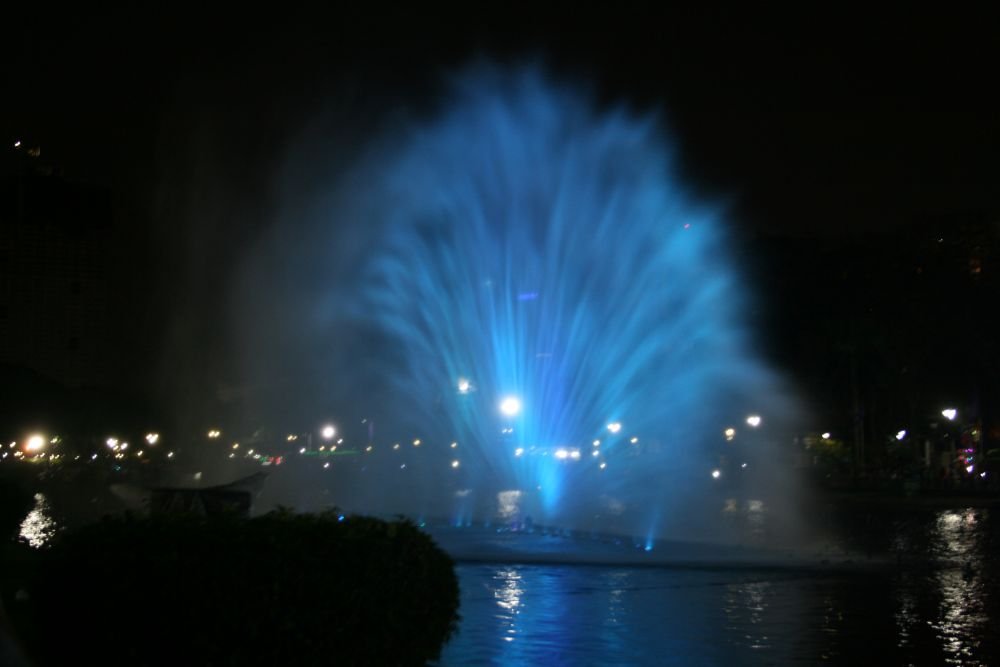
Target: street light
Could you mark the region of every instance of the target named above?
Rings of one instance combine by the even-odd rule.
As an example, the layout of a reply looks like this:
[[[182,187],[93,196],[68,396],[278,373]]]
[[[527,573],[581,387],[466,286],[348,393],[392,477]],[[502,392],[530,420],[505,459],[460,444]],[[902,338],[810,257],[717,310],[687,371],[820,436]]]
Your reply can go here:
[[[42,435],[38,434],[34,434],[28,438],[25,448],[28,452],[37,452],[44,448],[47,439]]]
[[[334,436],[336,432],[334,426],[330,425],[325,425],[321,431],[321,436],[326,440],[331,440]]]

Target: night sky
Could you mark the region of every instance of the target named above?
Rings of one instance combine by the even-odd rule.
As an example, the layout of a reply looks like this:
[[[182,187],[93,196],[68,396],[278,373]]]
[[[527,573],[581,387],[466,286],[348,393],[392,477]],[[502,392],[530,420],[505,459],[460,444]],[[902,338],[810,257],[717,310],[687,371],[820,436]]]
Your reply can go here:
[[[661,113],[677,144],[677,160],[692,189],[726,203],[731,223],[747,233],[803,237],[860,237],[907,232],[929,217],[1000,214],[1000,124],[997,109],[997,25],[992,16],[901,13],[778,14],[759,9],[739,13],[678,10],[653,14],[626,7],[590,11],[568,3],[546,8],[505,6],[479,11],[396,9],[214,13],[177,11],[8,16],[3,47],[2,136],[41,146],[43,159],[74,179],[110,188],[123,250],[122,313],[141,333],[129,354],[145,377],[163,378],[165,366],[241,382],[220,351],[231,278],[245,251],[281,219],[274,215],[276,194],[288,178],[318,179],[351,163],[385,124],[434,113],[448,74],[478,58],[510,63],[541,62],[556,76],[590,88],[602,103]],[[322,145],[303,150],[320,133]]]

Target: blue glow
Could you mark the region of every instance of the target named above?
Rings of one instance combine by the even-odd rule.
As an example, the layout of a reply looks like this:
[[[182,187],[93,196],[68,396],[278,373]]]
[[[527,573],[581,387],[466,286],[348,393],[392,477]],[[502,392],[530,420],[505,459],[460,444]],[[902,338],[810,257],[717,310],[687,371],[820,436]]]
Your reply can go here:
[[[760,401],[775,385],[752,351],[741,317],[748,298],[733,265],[718,210],[696,203],[676,177],[669,143],[655,116],[637,116],[623,109],[599,110],[585,93],[552,83],[532,68],[510,73],[482,67],[460,76],[446,110],[379,155],[363,208],[380,232],[343,311],[390,342],[395,354],[376,369],[397,397],[392,406],[433,442],[463,443],[462,471],[471,486],[526,489],[538,495],[537,519],[560,520],[597,496],[622,498],[652,534],[653,523],[685,511],[682,499],[707,491],[705,470],[715,466],[702,446],[751,406],[778,412]],[[635,436],[610,439],[601,449],[601,458],[543,455],[564,448],[588,449],[595,437],[618,433],[621,427],[619,418]]]

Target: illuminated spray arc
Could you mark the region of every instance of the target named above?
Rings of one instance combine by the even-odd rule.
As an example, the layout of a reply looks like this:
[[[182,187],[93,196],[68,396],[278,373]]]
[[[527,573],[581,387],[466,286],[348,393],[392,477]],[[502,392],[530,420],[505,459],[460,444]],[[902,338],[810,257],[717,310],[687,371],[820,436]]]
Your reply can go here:
[[[629,510],[650,534],[667,525],[711,479],[706,442],[720,440],[723,426],[748,404],[762,410],[775,384],[754,353],[742,320],[747,294],[733,268],[716,209],[697,205],[680,185],[656,117],[638,117],[624,110],[600,111],[581,91],[554,85],[534,69],[510,73],[479,69],[461,78],[445,111],[380,158],[380,173],[366,194],[382,235],[359,278],[351,314],[392,342],[396,355],[378,371],[399,391],[396,407],[442,442],[461,441],[461,472],[468,488],[519,489],[536,497],[536,521],[569,521],[601,511],[598,497]],[[520,409],[500,409],[505,398],[517,398]]]

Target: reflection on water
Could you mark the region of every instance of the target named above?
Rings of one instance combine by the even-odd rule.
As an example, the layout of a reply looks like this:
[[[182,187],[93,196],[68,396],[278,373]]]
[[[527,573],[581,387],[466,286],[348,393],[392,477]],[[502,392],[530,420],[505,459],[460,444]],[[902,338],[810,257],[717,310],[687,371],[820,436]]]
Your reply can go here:
[[[35,504],[21,523],[19,536],[31,547],[40,547],[49,542],[56,533],[57,525],[52,515],[52,511],[45,495],[41,493],[35,493]]]
[[[1000,665],[1000,650],[994,629],[1000,621],[996,565],[991,561],[998,531],[988,510],[976,509],[904,515],[862,516],[857,520],[891,553],[905,543],[909,557],[875,572],[835,573],[780,571],[699,570],[561,565],[459,565],[463,618],[459,633],[446,648],[440,664],[549,665],[748,665],[823,664]],[[753,514],[767,514],[745,504],[737,509]]]

